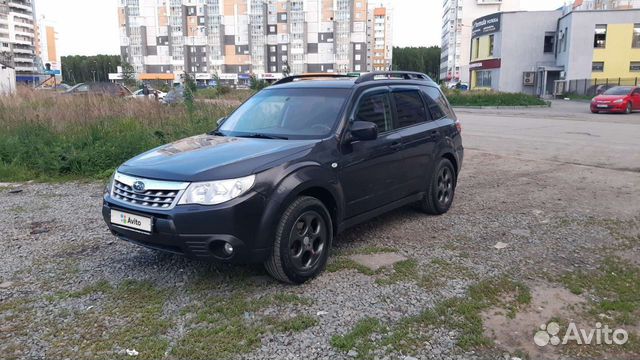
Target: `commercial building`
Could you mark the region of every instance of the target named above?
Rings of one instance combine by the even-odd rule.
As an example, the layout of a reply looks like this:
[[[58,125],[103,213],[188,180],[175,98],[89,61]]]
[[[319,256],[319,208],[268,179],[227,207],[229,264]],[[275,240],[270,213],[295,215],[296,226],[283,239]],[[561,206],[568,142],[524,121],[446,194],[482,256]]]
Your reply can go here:
[[[566,6],[571,10],[580,10],[584,11],[591,10],[620,10],[625,9],[640,8],[640,0],[575,0],[573,4]]]
[[[513,11],[520,10],[520,0],[443,0],[441,60],[440,78],[450,83],[456,83],[459,81],[465,83],[469,83],[469,71],[470,47],[472,31],[472,24],[475,19],[493,13],[504,11]]]
[[[475,20],[472,34],[470,76],[472,89],[490,89],[507,92],[523,92],[545,97],[571,92],[585,94],[592,94],[598,84],[637,84],[640,77],[640,9],[612,10],[560,10],[556,11],[496,13]]]
[[[286,73],[325,72],[365,72],[375,65],[390,64],[392,46],[390,38],[392,21],[390,8],[377,6],[369,7],[367,0],[204,0],[197,2],[190,0],[121,0],[118,8],[122,57],[132,65],[141,80],[171,80],[186,73],[204,82],[216,76],[225,81],[247,82],[252,73],[262,79],[279,79]],[[383,37],[378,37],[381,29]]]
[[[7,63],[15,69],[17,81],[30,83],[34,81],[34,75],[38,72],[35,53],[36,29],[35,12],[33,0],[0,0],[0,52]]]

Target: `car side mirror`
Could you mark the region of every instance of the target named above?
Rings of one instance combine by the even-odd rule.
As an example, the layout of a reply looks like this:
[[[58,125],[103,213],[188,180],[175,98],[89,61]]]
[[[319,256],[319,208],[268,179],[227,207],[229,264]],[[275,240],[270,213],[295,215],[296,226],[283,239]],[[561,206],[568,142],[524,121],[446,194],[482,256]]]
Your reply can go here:
[[[354,121],[351,125],[350,131],[352,139],[356,140],[365,141],[373,140],[377,139],[378,135],[378,128],[376,124],[372,122],[364,121]]]
[[[227,118],[225,117],[218,119],[216,122],[218,126],[218,127],[222,125]]]

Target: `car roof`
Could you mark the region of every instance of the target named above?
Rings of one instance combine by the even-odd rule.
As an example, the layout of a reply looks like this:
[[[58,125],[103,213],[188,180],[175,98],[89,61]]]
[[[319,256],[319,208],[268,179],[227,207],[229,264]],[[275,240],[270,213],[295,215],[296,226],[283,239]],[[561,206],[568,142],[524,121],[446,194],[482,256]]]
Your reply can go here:
[[[349,89],[361,86],[376,84],[381,86],[398,85],[425,85],[438,86],[433,80],[425,74],[412,72],[373,72],[358,76],[343,75],[337,74],[312,74],[293,76],[287,77],[277,82],[272,86],[266,89],[303,88],[322,88]]]

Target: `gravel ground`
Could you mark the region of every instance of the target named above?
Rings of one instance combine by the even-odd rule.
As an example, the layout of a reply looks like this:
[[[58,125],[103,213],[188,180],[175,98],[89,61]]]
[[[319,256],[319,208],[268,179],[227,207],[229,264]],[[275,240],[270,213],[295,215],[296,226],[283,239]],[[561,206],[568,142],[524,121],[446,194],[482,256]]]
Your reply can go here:
[[[437,273],[440,281],[426,286],[410,277],[384,282],[395,274],[391,270],[367,275],[351,268],[327,273],[302,286],[288,286],[272,281],[260,267],[222,267],[158,253],[116,240],[108,231],[100,215],[102,184],[88,183],[0,185],[0,352],[3,358],[35,359],[54,358],[134,358],[125,349],[154,348],[129,334],[112,335],[115,330],[149,331],[160,352],[139,352],[137,358],[181,358],[179,350],[184,339],[204,325],[193,321],[200,319],[209,298],[231,299],[228,306],[235,308],[241,299],[265,299],[270,296],[291,295],[303,300],[287,304],[275,301],[239,314],[241,324],[272,316],[280,318],[309,317],[315,322],[296,330],[267,330],[260,333],[256,342],[245,350],[212,352],[207,358],[232,357],[247,359],[349,359],[363,355],[333,348],[330,338],[350,332],[360,320],[371,317],[390,327],[447,299],[466,296],[467,287],[479,281],[505,275],[528,284],[555,282],[561,274],[571,271],[595,269],[605,257],[623,248],[626,259],[640,260],[639,250],[615,235],[615,227],[637,232],[640,209],[640,174],[542,161],[531,161],[468,150],[454,208],[442,217],[425,216],[407,207],[345,232],[338,239],[332,261],[376,247],[388,247],[416,262],[418,274]],[[498,345],[465,351],[456,345],[460,333],[447,327],[432,326],[424,330],[429,335],[410,355],[418,359],[510,359]],[[160,297],[159,307],[145,306],[157,298],[139,299],[118,285],[129,281]],[[383,348],[371,350],[378,359],[412,359],[400,351],[385,352]],[[140,314],[150,313],[149,323],[140,323]],[[499,250],[493,246],[500,241],[507,246]],[[155,324],[159,318],[167,321],[166,325]],[[211,339],[194,337],[198,343]],[[248,344],[241,340],[238,349]],[[631,230],[626,224],[637,224]]]

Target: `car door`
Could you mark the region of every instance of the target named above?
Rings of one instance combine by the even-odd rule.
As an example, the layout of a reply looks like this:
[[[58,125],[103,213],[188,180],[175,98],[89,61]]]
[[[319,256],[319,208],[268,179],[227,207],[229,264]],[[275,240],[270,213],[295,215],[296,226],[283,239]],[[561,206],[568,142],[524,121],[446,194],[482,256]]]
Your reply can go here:
[[[402,177],[400,181],[402,186],[397,189],[399,197],[406,197],[426,190],[428,170],[433,166],[435,146],[440,137],[439,124],[433,121],[421,93],[420,86],[392,86],[392,98],[396,115],[396,122],[399,134],[402,138],[403,145],[401,150],[400,173]]]
[[[397,188],[403,175],[399,173],[400,150],[402,146],[402,140],[401,135],[394,131],[394,120],[389,87],[379,87],[364,92],[359,98],[350,117],[351,121],[367,121],[375,123],[378,127],[379,134],[377,139],[368,141],[355,141],[344,146],[339,175],[345,198],[345,218],[350,218],[375,209],[399,199]]]
[[[636,88],[633,92],[631,96],[631,99],[634,111],[635,110],[640,110],[640,88]]]

